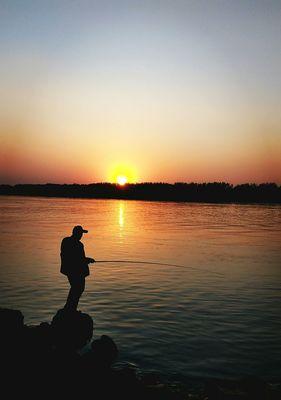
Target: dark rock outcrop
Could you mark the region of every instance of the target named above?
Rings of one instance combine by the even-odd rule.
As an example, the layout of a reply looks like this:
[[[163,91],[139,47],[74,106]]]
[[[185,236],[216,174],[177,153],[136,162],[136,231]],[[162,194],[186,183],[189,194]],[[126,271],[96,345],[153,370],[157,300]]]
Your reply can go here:
[[[102,335],[100,339],[97,339],[92,342],[91,349],[91,354],[93,359],[97,364],[106,368],[109,368],[117,358],[118,356],[118,351],[117,347],[115,343],[110,337],[106,335]]]
[[[80,349],[88,343],[91,339],[93,334],[93,321],[91,317],[87,314],[77,311],[71,311],[60,309],[53,318],[51,324],[54,342],[56,346],[63,348],[76,349]]]
[[[273,388],[267,383],[261,379],[256,377],[248,377],[243,379],[237,380],[215,379],[211,379],[206,382],[205,389],[205,393],[208,400],[273,400],[278,399],[281,393],[277,390],[273,390]]]
[[[13,310],[4,308],[0,308],[1,333],[1,337],[5,335],[9,337],[11,336],[18,335],[22,330],[24,326],[23,322],[24,320],[23,314],[19,311],[17,310]]]
[[[159,375],[148,373],[141,373],[135,365],[121,363],[113,365],[118,355],[118,349],[114,341],[108,336],[104,335],[94,340],[88,350],[81,355],[80,350],[91,340],[93,333],[93,320],[89,315],[81,312],[68,312],[60,309],[53,318],[52,323],[42,323],[37,326],[26,326],[21,312],[16,310],[0,309],[1,339],[0,351],[2,371],[1,389],[8,399],[21,398],[38,399],[39,397],[56,398],[82,398],[109,399],[116,398],[140,400],[144,399],[163,400],[182,400],[187,399],[202,400],[276,400],[280,398],[280,386],[274,388],[260,379],[250,378],[238,381],[216,380],[209,380],[206,385],[205,392],[197,395],[191,395],[186,388],[177,383],[163,382]]]

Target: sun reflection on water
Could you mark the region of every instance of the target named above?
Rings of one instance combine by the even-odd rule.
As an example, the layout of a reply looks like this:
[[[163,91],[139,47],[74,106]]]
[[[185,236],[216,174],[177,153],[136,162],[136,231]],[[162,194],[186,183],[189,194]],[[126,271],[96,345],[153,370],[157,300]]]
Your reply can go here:
[[[119,209],[118,220],[120,229],[122,230],[124,226],[124,204],[125,203],[121,202],[119,204]]]

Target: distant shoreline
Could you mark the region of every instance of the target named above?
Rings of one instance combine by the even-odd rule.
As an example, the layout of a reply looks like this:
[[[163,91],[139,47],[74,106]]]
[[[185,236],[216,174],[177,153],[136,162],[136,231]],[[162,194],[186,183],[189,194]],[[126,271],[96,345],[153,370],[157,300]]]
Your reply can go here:
[[[0,195],[42,197],[94,199],[111,199],[179,202],[215,203],[232,204],[281,204],[281,187],[274,183],[232,185],[224,182],[215,182],[211,183],[177,183],[173,184],[165,183],[148,183],[128,184],[121,186],[117,184],[107,183],[79,184],[32,184],[0,185]]]

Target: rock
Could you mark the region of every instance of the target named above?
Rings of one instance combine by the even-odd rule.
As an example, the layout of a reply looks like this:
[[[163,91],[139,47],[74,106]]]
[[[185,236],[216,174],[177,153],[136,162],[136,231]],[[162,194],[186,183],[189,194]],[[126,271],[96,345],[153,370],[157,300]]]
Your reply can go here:
[[[40,354],[45,354],[49,353],[52,349],[53,343],[53,338],[51,326],[47,323],[42,323],[38,326],[25,326],[23,332],[21,341],[23,349],[26,354],[32,355],[36,357],[40,356]]]
[[[138,377],[138,370],[135,364],[127,363],[122,362],[120,366],[114,366],[114,370],[115,386],[126,387],[127,390],[132,392],[136,390],[136,388],[140,387],[140,381]]]
[[[247,393],[239,391],[236,386],[236,382],[232,381],[223,380],[217,379],[211,379],[206,382],[205,387],[205,392],[207,396],[208,400],[242,400],[247,399],[246,394]]]
[[[56,314],[53,318],[51,325],[53,334],[54,341],[56,346],[63,348],[74,349],[80,349],[86,345],[91,339],[93,334],[93,321],[91,317],[87,314],[79,311],[72,311],[61,309]]]
[[[101,376],[108,373],[108,369],[110,368],[112,364],[117,358],[118,354],[118,350],[116,345],[112,339],[109,336],[103,335],[100,338],[93,341],[91,346],[91,350],[84,354],[82,358],[82,367],[84,371],[85,375],[93,374]]]
[[[112,339],[108,336],[106,335],[102,335],[101,338],[93,341],[91,347],[92,351],[91,351],[93,359],[101,366],[106,367],[110,367],[115,360],[117,359],[118,355],[118,350],[116,345]]]
[[[155,373],[151,372],[145,372],[144,374],[143,372],[141,379],[142,383],[146,386],[156,385],[161,383],[160,377]]]
[[[23,314],[19,311],[10,309],[0,308],[0,327],[1,325],[0,334],[0,344],[1,356],[8,360],[10,357],[14,358],[18,351],[21,345],[21,338],[23,333],[24,327],[23,321],[24,319]]]
[[[0,316],[1,330],[1,334],[6,333],[10,334],[17,333],[22,329],[24,325],[23,322],[24,318],[22,313],[20,311],[16,310],[1,308],[0,309]]]
[[[243,391],[244,390],[247,394],[249,399],[261,400],[265,399],[269,399],[270,391],[270,386],[265,382],[261,379],[256,377],[248,377],[239,381],[239,385]]]
[[[234,380],[212,379],[207,382],[205,386],[205,392],[209,400],[267,400],[272,398],[272,392],[269,385],[262,380],[258,378],[253,377],[249,377],[241,380]]]

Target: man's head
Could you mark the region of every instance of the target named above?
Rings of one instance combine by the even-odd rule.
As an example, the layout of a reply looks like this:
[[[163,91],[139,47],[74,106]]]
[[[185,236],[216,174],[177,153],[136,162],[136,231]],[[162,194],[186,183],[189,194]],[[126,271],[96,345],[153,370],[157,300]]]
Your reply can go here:
[[[88,230],[83,229],[82,226],[79,225],[74,227],[72,232],[72,236],[78,240],[82,239],[83,233],[88,233]]]

